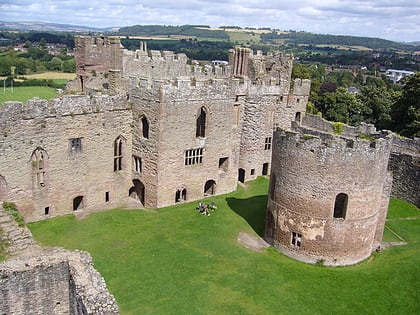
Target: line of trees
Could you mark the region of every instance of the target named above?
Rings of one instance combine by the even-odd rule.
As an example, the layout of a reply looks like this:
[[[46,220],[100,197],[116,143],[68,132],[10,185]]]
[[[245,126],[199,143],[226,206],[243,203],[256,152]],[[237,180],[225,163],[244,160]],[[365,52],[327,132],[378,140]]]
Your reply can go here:
[[[310,78],[312,82],[310,100],[307,110],[309,113],[322,115],[326,120],[341,122],[352,125],[358,125],[362,122],[372,123],[379,129],[388,129],[407,137],[420,137],[420,72],[405,79],[402,86],[393,84],[385,77],[378,77],[365,76],[360,72],[356,74],[347,71],[326,73],[324,66],[312,64],[307,67],[296,63],[292,72],[293,77]],[[347,88],[352,86],[356,93],[351,93]]]

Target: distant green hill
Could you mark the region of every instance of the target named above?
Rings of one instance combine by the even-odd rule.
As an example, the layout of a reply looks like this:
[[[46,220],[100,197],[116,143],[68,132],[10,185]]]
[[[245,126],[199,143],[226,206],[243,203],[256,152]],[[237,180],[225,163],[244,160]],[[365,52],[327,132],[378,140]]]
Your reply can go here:
[[[143,36],[169,36],[176,35],[196,37],[207,38],[211,38],[228,41],[229,37],[227,33],[222,30],[211,30],[209,26],[205,25],[191,25],[173,26],[151,25],[136,25],[134,26],[119,28],[118,35]]]
[[[333,45],[361,46],[373,49],[382,49],[403,50],[410,51],[419,50],[420,47],[411,45],[378,38],[361,37],[341,35],[330,35],[291,31],[292,32],[282,33],[280,34],[276,32],[261,34],[261,40],[265,43],[269,43],[284,42],[284,44],[300,45],[304,44],[309,45],[318,45],[322,44]]]

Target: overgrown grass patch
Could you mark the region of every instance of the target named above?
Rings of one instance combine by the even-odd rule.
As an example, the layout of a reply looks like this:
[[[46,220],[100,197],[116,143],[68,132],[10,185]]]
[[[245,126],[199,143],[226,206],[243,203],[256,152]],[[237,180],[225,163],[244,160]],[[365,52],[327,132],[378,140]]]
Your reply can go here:
[[[93,214],[80,221],[71,215],[29,224],[36,239],[43,244],[90,251],[96,267],[105,278],[109,288],[118,301],[122,314],[354,314],[378,314],[382,313],[413,314],[418,312],[418,280],[420,261],[418,241],[405,246],[394,247],[375,254],[364,262],[350,267],[335,268],[310,265],[295,261],[270,248],[259,253],[247,249],[238,244],[236,239],[240,231],[262,235],[265,215],[268,179],[260,178],[233,193],[208,199],[207,202],[215,201],[218,207],[209,217],[201,215],[195,210],[197,202],[187,203],[152,211],[116,209]],[[418,230],[410,227],[408,239],[418,239]]]

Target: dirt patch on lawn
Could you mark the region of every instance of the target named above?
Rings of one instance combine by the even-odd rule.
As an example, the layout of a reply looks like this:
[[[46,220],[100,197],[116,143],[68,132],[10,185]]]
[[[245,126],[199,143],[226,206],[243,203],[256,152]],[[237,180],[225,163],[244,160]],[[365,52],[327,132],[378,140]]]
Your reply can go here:
[[[238,243],[247,248],[257,252],[260,252],[261,250],[270,246],[265,240],[260,237],[249,235],[250,234],[244,232],[240,232],[237,238]]]

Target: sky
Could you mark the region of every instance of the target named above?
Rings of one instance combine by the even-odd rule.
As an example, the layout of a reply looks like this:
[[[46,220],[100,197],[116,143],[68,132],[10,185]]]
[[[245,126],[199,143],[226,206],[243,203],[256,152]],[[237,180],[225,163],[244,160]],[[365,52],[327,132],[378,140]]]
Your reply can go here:
[[[274,29],[304,31],[315,33],[359,36],[366,37],[377,37],[401,42],[420,41],[420,0],[265,0],[81,0],[0,0],[0,21],[14,22],[23,21],[38,21],[96,27],[115,27],[152,24],[169,25],[199,24],[214,27],[225,25],[245,27],[269,27]]]

